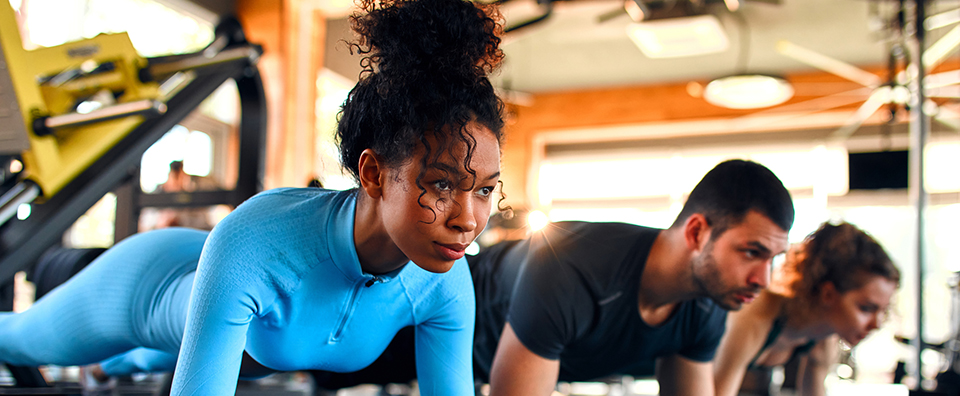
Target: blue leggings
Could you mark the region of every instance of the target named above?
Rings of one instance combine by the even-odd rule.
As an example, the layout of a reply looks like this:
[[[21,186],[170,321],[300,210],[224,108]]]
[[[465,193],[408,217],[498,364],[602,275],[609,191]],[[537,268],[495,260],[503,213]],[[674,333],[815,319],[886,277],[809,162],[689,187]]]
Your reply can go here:
[[[132,236],[105,252],[77,275],[42,298],[23,313],[0,313],[0,362],[24,366],[51,364],[64,366],[81,365],[103,362],[105,372],[111,376],[135,372],[172,371],[180,346],[194,274],[207,233],[189,229],[166,229]]]
[[[147,348],[138,348],[110,358],[100,363],[105,374],[112,376],[127,375],[134,373],[169,372],[174,371],[178,355]]]

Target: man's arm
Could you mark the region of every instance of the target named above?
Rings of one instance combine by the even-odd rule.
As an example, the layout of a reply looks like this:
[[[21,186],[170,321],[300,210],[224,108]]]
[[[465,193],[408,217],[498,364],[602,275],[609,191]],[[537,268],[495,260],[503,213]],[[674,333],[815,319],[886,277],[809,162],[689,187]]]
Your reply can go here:
[[[685,358],[679,355],[672,355],[658,360],[657,369],[657,377],[660,389],[659,394],[663,396],[678,396],[682,395],[695,396],[714,396],[713,367],[712,362],[699,362]]]
[[[559,360],[552,360],[544,358],[530,351],[518,338],[508,322],[504,328],[492,365],[490,378],[491,396],[549,396],[555,388],[559,372]]]

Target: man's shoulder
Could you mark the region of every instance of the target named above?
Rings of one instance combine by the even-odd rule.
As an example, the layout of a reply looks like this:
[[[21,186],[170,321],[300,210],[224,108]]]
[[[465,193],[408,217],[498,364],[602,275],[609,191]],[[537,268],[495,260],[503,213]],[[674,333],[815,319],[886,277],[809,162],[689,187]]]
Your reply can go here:
[[[553,223],[542,231],[528,237],[531,250],[545,250],[570,254],[586,253],[592,257],[601,258],[603,253],[614,253],[620,251],[626,251],[639,244],[646,244],[656,238],[660,230],[628,223],[604,222],[565,221]]]
[[[705,297],[701,297],[691,300],[689,300],[684,303],[692,316],[700,323],[723,323],[725,322],[728,311],[717,304],[716,302],[709,298]]]
[[[652,228],[630,223],[616,222],[599,222],[577,221],[561,221],[550,224],[544,231],[546,233],[553,231],[575,235],[587,235],[604,234],[610,232],[642,233],[646,230],[655,230]]]
[[[571,291],[581,291],[597,304],[618,294],[631,293],[636,288],[653,242],[660,230],[624,223],[560,222],[538,238],[530,238],[527,243],[517,245],[504,255],[505,261],[522,261],[527,282],[545,283],[558,292],[557,298],[567,299]]]

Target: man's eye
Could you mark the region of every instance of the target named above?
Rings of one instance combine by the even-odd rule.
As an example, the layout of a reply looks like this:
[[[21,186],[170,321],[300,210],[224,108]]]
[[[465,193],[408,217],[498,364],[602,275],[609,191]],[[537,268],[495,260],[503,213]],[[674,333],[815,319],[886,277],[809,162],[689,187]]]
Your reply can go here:
[[[493,187],[484,187],[479,190],[479,195],[484,197],[488,197],[493,193],[494,189]]]

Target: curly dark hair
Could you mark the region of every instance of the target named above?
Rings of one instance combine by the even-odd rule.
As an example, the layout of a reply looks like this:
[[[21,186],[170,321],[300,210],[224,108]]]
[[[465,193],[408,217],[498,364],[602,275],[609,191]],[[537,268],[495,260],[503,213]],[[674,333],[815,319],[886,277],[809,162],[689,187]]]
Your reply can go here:
[[[427,149],[421,161],[421,172],[415,181],[423,197],[427,192],[420,183],[426,168],[438,161],[442,154],[461,144],[466,145],[465,170],[476,180],[476,172],[469,166],[477,141],[464,127],[472,121],[490,130],[502,145],[504,103],[497,97],[487,75],[498,67],[504,55],[499,48],[502,26],[497,8],[460,0],[358,0],[359,5],[363,12],[351,16],[352,27],[359,35],[358,42],[350,43],[351,50],[363,55],[360,81],[351,91],[341,110],[337,133],[342,165],[359,181],[358,161],[364,149],[372,149],[388,167],[398,166],[412,157],[420,144]],[[428,144],[427,136],[432,136],[434,145]]]
[[[899,288],[900,272],[881,245],[865,232],[846,222],[835,224],[825,222],[815,231],[806,237],[801,247],[790,252],[791,256],[785,261],[784,270],[787,286],[799,298],[812,301],[825,283],[830,282],[842,293],[859,288],[865,284],[872,275],[881,276],[896,283]]]

